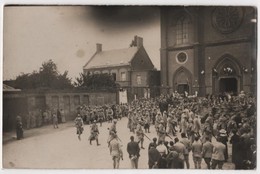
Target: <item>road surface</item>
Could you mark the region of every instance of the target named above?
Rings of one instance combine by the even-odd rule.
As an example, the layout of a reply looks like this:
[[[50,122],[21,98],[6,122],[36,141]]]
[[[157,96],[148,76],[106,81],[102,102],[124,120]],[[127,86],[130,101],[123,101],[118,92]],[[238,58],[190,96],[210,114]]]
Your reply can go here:
[[[61,124],[59,129],[55,129],[51,126],[43,128],[38,128],[38,132],[41,130],[47,133],[41,132],[40,135],[32,135],[21,140],[17,141],[16,140],[3,145],[3,168],[23,168],[46,169],[112,169],[112,161],[107,144],[108,132],[107,127],[108,129],[112,123],[103,123],[102,127],[99,127],[100,134],[99,137],[100,146],[96,146],[96,142],[92,140],[92,145],[89,144],[88,138],[90,134],[90,126],[85,124],[81,142],[78,140],[75,127],[71,126],[67,127],[63,124]],[[130,140],[130,136],[134,134],[127,129],[127,118],[118,121],[117,125],[118,135],[122,142],[124,156],[124,160],[120,162],[120,169],[130,169],[130,161],[126,148],[127,144]],[[148,169],[148,152],[147,148],[150,142],[147,138],[145,138],[144,145],[145,149],[140,151],[139,166],[140,169]],[[145,134],[151,139],[157,136],[153,125],[151,127],[151,133]],[[233,169],[234,165],[230,162],[224,164],[224,169]],[[192,160],[192,153],[190,153],[190,168],[195,168]],[[206,170],[206,165],[204,161],[202,161],[202,168]],[[168,137],[165,140],[170,141]],[[232,151],[229,147],[229,153]],[[181,135],[177,134],[178,138]],[[28,130],[29,132],[34,130]],[[25,135],[26,137],[26,130]]]

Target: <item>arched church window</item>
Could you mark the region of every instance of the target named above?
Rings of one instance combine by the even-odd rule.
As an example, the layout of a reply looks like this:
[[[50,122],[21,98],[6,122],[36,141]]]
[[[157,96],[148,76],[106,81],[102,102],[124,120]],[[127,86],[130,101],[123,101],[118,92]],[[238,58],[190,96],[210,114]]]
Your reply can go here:
[[[189,18],[182,16],[184,17],[179,18],[178,22],[177,20],[176,31],[176,43],[179,44],[183,44],[188,43],[189,39],[189,34],[190,22]]]

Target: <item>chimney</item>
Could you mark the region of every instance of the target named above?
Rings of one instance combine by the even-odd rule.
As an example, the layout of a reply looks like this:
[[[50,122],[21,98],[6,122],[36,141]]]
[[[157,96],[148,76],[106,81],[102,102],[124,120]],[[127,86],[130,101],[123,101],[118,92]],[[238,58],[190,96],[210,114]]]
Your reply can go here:
[[[138,47],[139,48],[143,46],[143,38],[136,36],[134,38],[134,46]]]
[[[96,52],[99,53],[97,52],[102,52],[102,44],[97,43],[96,46]]]

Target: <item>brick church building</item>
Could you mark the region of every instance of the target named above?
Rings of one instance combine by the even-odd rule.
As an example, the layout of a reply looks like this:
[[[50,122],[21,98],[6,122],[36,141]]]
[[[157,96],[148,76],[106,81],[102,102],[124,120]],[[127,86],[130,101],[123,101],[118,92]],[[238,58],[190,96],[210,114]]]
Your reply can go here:
[[[205,7],[201,6],[177,6],[173,7],[161,7],[161,82],[162,86],[167,87],[172,91],[177,91],[182,94],[186,90],[191,96],[197,91],[199,96],[203,96],[207,94],[219,94],[225,92],[231,92],[235,94],[243,90],[247,93],[256,93],[256,72],[257,68],[256,47],[256,14],[256,9],[252,7],[226,6]]]

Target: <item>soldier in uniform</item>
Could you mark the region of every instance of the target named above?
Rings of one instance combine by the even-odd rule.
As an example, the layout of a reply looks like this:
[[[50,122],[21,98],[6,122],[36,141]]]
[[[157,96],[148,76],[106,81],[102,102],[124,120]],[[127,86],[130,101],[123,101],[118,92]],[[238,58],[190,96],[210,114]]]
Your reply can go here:
[[[56,113],[54,112],[53,111],[52,116],[53,124],[54,128],[58,128],[58,118]]]
[[[163,113],[163,123],[166,130],[167,126],[167,120],[168,116],[167,118],[167,112],[165,110]]]
[[[134,114],[132,117],[132,121],[131,124],[132,122],[131,127],[131,132],[135,133],[135,130],[137,126],[137,124],[138,120],[137,122],[138,117],[137,119],[137,114],[135,111]]]
[[[83,132],[84,128],[83,127],[84,123],[83,125],[83,121],[80,115],[79,113],[74,121],[77,131],[76,133],[77,133],[79,141],[80,139],[81,141],[81,137],[80,137]]]
[[[123,161],[123,153],[121,147],[121,145],[120,145],[116,135],[113,131],[110,135],[111,139],[109,143],[109,146],[110,154],[112,157],[113,163],[113,167],[114,169],[118,169],[119,168],[120,160],[121,158]]]
[[[147,132],[150,133],[150,124],[151,120],[150,119],[150,115],[148,111],[147,110],[146,115],[144,121],[144,127],[146,134]]]
[[[89,124],[93,124],[92,123],[95,119],[95,115],[94,108],[90,108],[90,115]]]
[[[162,121],[161,121],[158,128],[158,141],[161,142],[159,141],[165,142],[165,139],[166,133],[164,125],[163,126],[164,122]]]
[[[113,123],[109,129],[108,127],[109,131],[109,136],[107,142],[109,147],[111,141],[114,137],[112,136],[116,136],[117,139],[117,137],[116,133],[117,133],[116,129],[116,125],[117,121],[115,120],[114,119]]]
[[[171,132],[174,137],[175,135],[175,131],[174,126],[175,128],[175,123],[173,115],[170,113],[168,118],[167,119],[167,130],[168,128],[167,132],[169,135]]]
[[[98,133],[99,135],[98,125],[96,123],[96,119],[95,121],[94,119],[93,124],[91,127],[91,134],[89,138],[90,142],[90,145],[92,145],[92,140],[96,140],[97,146],[99,146],[100,145],[98,141]]]
[[[192,145],[190,141],[186,136],[185,133],[181,133],[181,139],[180,141],[183,145],[184,143],[185,149],[184,156],[184,160],[186,164],[186,168],[188,169],[190,168],[189,159],[189,152],[190,152],[192,147],[191,147]]]
[[[101,128],[103,122],[105,118],[105,116],[103,108],[100,107],[99,111],[98,112],[98,117],[100,125]]]
[[[142,129],[142,126],[139,124],[138,124],[136,132],[137,142],[139,143],[140,141],[141,145],[141,148],[144,149],[143,145],[144,139],[144,133]]]
[[[183,133],[187,134],[188,124],[188,116],[186,112],[185,111],[182,115],[181,122],[181,133]]]
[[[162,116],[160,112],[157,112],[155,124],[155,128],[157,132],[158,135],[158,131],[160,124],[161,120],[163,125],[163,123]]]
[[[120,106],[121,105],[117,105],[116,110],[117,119],[120,119],[121,121],[122,115],[122,110]]]
[[[128,113],[128,118],[127,129],[128,127],[131,133],[132,131],[132,118],[133,116],[132,111],[131,109]]]
[[[113,116],[113,111],[111,107],[110,106],[107,110],[107,117],[108,123],[112,122]]]
[[[199,118],[199,117],[196,113],[194,120],[193,119],[194,125],[194,131],[199,137],[200,135],[201,124]]]

